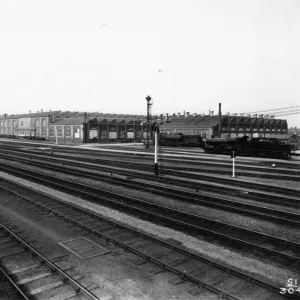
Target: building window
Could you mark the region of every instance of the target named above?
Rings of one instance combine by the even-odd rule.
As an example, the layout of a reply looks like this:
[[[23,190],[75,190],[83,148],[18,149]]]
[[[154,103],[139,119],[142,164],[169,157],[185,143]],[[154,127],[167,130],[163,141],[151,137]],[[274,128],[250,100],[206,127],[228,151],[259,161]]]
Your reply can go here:
[[[80,128],[74,128],[74,138],[80,138]]]
[[[39,127],[39,120],[36,120],[35,125],[37,127]]]
[[[46,120],[44,118],[42,121],[42,126],[45,127],[46,127]]]
[[[54,127],[52,126],[51,125],[49,135],[50,137],[54,137]]]
[[[58,137],[62,137],[62,128],[61,127],[57,127],[57,135]]]
[[[65,132],[66,138],[70,138],[71,136],[71,128],[69,127],[65,127]]]
[[[42,130],[42,137],[45,137],[46,135],[46,127],[43,127]]]

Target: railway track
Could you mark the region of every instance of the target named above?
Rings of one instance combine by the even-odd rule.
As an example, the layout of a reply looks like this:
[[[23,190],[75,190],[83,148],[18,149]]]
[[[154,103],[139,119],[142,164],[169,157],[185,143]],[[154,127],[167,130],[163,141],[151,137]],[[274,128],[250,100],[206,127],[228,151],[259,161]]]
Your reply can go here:
[[[229,224],[204,217],[187,213],[150,202],[131,197],[126,196],[70,181],[61,180],[47,175],[36,175],[40,180],[43,176],[46,181],[42,179],[42,184],[49,184],[49,179],[51,185],[63,191],[68,191],[84,197],[97,203],[105,204],[115,209],[122,210],[131,214],[134,213],[138,216],[151,221],[156,220],[163,224],[161,225],[181,230],[205,240],[211,241],[214,238],[228,245],[239,248],[242,246],[246,249],[254,249],[260,252],[280,258],[294,264],[300,261],[300,244],[250,230],[240,228]],[[286,250],[290,254],[285,254]],[[58,180],[63,182],[56,183]],[[55,183],[51,183],[54,179]]]
[[[102,172],[101,178],[108,177],[107,173],[111,173],[125,176],[130,179],[125,183],[122,179],[115,178],[115,184],[127,185],[133,188],[139,189],[141,185],[146,186],[148,184],[135,181],[135,178],[143,179],[147,181],[152,181],[161,189],[174,195],[187,195],[194,198],[198,195],[200,197],[207,196],[204,192],[216,194],[233,196],[256,201],[294,207],[300,207],[300,191],[280,187],[268,186],[239,180],[239,181],[225,178],[209,177],[210,182],[203,181],[199,182],[186,180],[173,176],[166,175],[157,177],[144,171],[126,170],[120,168],[97,164],[88,164],[89,171],[91,169]],[[0,154],[0,157],[7,159],[23,162],[33,165],[46,167],[55,170],[59,167],[61,171],[78,173],[76,169],[66,166],[74,166],[84,168],[88,166],[83,163],[68,160],[63,160],[41,155],[37,155],[37,160],[32,157],[26,158],[17,156]],[[161,184],[186,187],[192,191],[184,191],[164,186]],[[80,171],[89,177],[91,172]],[[230,184],[238,185],[238,191],[236,187],[231,187]],[[213,179],[214,184],[210,184]],[[216,183],[223,184],[218,186]],[[46,161],[55,163],[48,163]]]
[[[182,169],[193,171],[197,170],[198,171],[212,173],[229,174],[231,173],[232,165],[231,161],[220,162],[216,162],[216,160],[211,159],[199,160],[199,157],[189,158],[177,158],[167,157],[163,159],[166,168],[173,169]],[[267,162],[267,167],[265,166],[249,165],[249,162],[240,162],[236,162],[237,171],[239,176],[256,176],[259,171],[261,177],[280,179],[287,179],[285,175],[288,175],[295,180],[300,180],[300,166],[294,165],[281,165],[286,167],[284,168],[280,168],[280,164],[276,163],[277,169],[270,168],[271,164]],[[104,154],[107,158],[102,161],[104,162],[113,164],[120,155],[112,152],[93,151],[86,149],[82,150],[58,148],[57,150],[55,147],[55,155],[59,158],[60,154],[63,158],[66,154],[74,154],[78,155],[78,159],[83,159],[82,156],[91,155],[95,159],[102,159]],[[149,154],[145,156],[143,153],[142,157],[134,152],[131,154],[126,153],[122,154],[122,159],[126,158],[127,164],[133,164],[139,167],[147,167],[148,165],[153,163],[153,158]],[[35,147],[31,149],[27,149],[23,146],[17,150],[26,153],[37,153],[42,151]],[[16,147],[0,145],[2,149],[17,151]],[[138,162],[141,158],[144,162]],[[112,158],[108,160],[107,155]],[[179,164],[185,164],[185,166],[180,166]],[[122,162],[115,162],[119,164]]]
[[[243,187],[253,191],[253,189],[275,193],[280,193],[285,196],[289,195],[296,196],[300,196],[300,190],[293,190],[272,185],[269,187],[263,184],[255,183],[242,180],[238,180],[230,178],[226,178],[219,176],[207,174],[199,173],[199,171],[195,171],[191,173],[187,171],[177,171],[176,166],[175,169],[164,168],[164,175],[169,175],[176,176],[182,178],[189,178],[204,181],[213,182],[236,187],[240,188]],[[127,162],[114,161],[106,159],[97,159],[93,157],[74,157],[72,161],[76,160],[77,165],[80,162],[85,163],[98,164],[98,169],[101,165],[101,168],[109,167],[110,168],[116,168],[115,171],[120,172],[117,168],[125,168],[136,171],[138,173],[140,170],[153,173],[153,167],[152,165]],[[26,157],[39,157],[46,161],[50,161],[54,159],[63,163],[65,161],[70,164],[71,157],[65,155],[53,154],[51,156],[43,154],[42,155],[41,151],[34,153],[25,153]],[[10,152],[6,152],[2,153],[2,157],[6,156],[11,157],[14,152],[19,158],[21,153],[22,153],[22,157],[25,158],[24,153],[15,150],[11,150]],[[294,172],[292,177],[287,177],[287,175],[283,175],[285,179],[293,180],[300,180],[300,174]],[[261,176],[258,172],[256,177]],[[180,169],[180,166],[177,168]],[[271,196],[274,198],[274,195]]]
[[[43,299],[48,292],[54,288],[59,288],[59,292],[62,298],[60,299],[71,299],[80,293],[85,299],[99,300],[95,295],[84,287],[76,280],[81,276],[77,275],[70,276],[67,272],[71,272],[73,268],[69,267],[60,268],[58,265],[59,259],[55,262],[51,261],[30,245],[29,238],[25,239],[20,237],[21,231],[17,228],[11,225],[4,224],[0,222],[0,272],[12,285],[11,289],[17,292],[21,299],[29,300],[30,299]],[[17,269],[15,266],[19,263],[20,265]],[[20,264],[20,258],[23,263]]]
[[[25,200],[34,205],[39,207],[40,210],[48,212],[89,232],[123,250],[123,252],[130,252],[141,258],[135,263],[139,264],[152,263],[154,267],[151,271],[155,274],[166,272],[170,272],[177,275],[168,282],[175,285],[185,281],[188,281],[194,284],[190,292],[195,295],[206,292],[208,297],[211,294],[216,294],[219,298],[228,299],[252,300],[254,295],[262,300],[273,299],[283,299],[287,298],[294,299],[294,295],[283,295],[279,294],[280,289],[272,283],[255,277],[224,265],[207,259],[200,255],[189,251],[177,241],[169,242],[157,238],[121,224],[117,222],[101,217],[94,213],[83,209],[73,204],[67,203],[38,191],[4,180],[10,183],[10,187],[6,186],[6,190],[20,198]]]
[[[202,205],[242,214],[249,216],[254,216],[259,218],[276,222],[278,224],[283,224],[287,225],[300,226],[300,215],[295,213],[251,204],[243,203],[237,201],[214,196],[202,195],[194,198],[190,197],[185,197],[181,196],[181,199],[187,200],[191,203]],[[46,185],[50,185],[51,187],[65,191],[75,192],[79,195],[93,191],[97,192],[101,191],[99,189],[76,182],[72,182],[72,181],[55,177],[50,175],[46,175],[42,173],[10,165],[11,164],[1,163],[0,170],[1,170],[23,178]],[[168,197],[179,196],[172,193],[167,193]]]

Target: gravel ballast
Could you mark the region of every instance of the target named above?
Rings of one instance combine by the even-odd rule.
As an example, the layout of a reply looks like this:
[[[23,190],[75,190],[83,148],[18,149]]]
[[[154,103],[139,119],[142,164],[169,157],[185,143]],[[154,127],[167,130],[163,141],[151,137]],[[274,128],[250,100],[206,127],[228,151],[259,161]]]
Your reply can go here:
[[[241,270],[254,273],[267,278],[279,284],[283,284],[288,278],[295,278],[299,277],[299,274],[295,274],[287,268],[281,268],[275,264],[272,265],[250,258],[216,245],[213,245],[205,241],[199,240],[193,237],[180,232],[145,221],[136,218],[129,215],[103,206],[99,204],[94,204],[80,198],[72,196],[38,184],[1,172],[0,171],[0,176],[17,182],[56,197],[66,202],[70,202],[89,210],[102,216],[110,218],[126,225],[129,225],[150,234],[162,239],[172,238],[181,242],[186,247],[198,253],[209,257],[217,261],[224,262]]]

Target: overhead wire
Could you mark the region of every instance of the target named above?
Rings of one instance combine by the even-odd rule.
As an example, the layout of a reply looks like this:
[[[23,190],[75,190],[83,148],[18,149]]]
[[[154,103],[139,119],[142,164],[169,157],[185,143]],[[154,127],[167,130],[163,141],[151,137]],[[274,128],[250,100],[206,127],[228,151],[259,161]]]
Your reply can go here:
[[[300,108],[300,105],[298,105],[296,106],[286,107],[282,108],[272,109],[259,111],[249,112],[244,113],[246,114],[260,113],[265,112],[280,111],[282,110],[294,108]]]

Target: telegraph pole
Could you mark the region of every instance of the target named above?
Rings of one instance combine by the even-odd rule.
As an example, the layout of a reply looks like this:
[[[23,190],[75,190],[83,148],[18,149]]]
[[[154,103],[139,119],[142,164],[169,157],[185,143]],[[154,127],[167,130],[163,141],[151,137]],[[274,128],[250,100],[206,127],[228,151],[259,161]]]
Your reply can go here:
[[[153,104],[151,100],[153,99],[148,95],[145,99],[147,100],[147,130],[146,128],[147,132],[147,136],[146,149],[150,148],[149,147],[150,129],[151,111],[151,108],[152,104]]]

